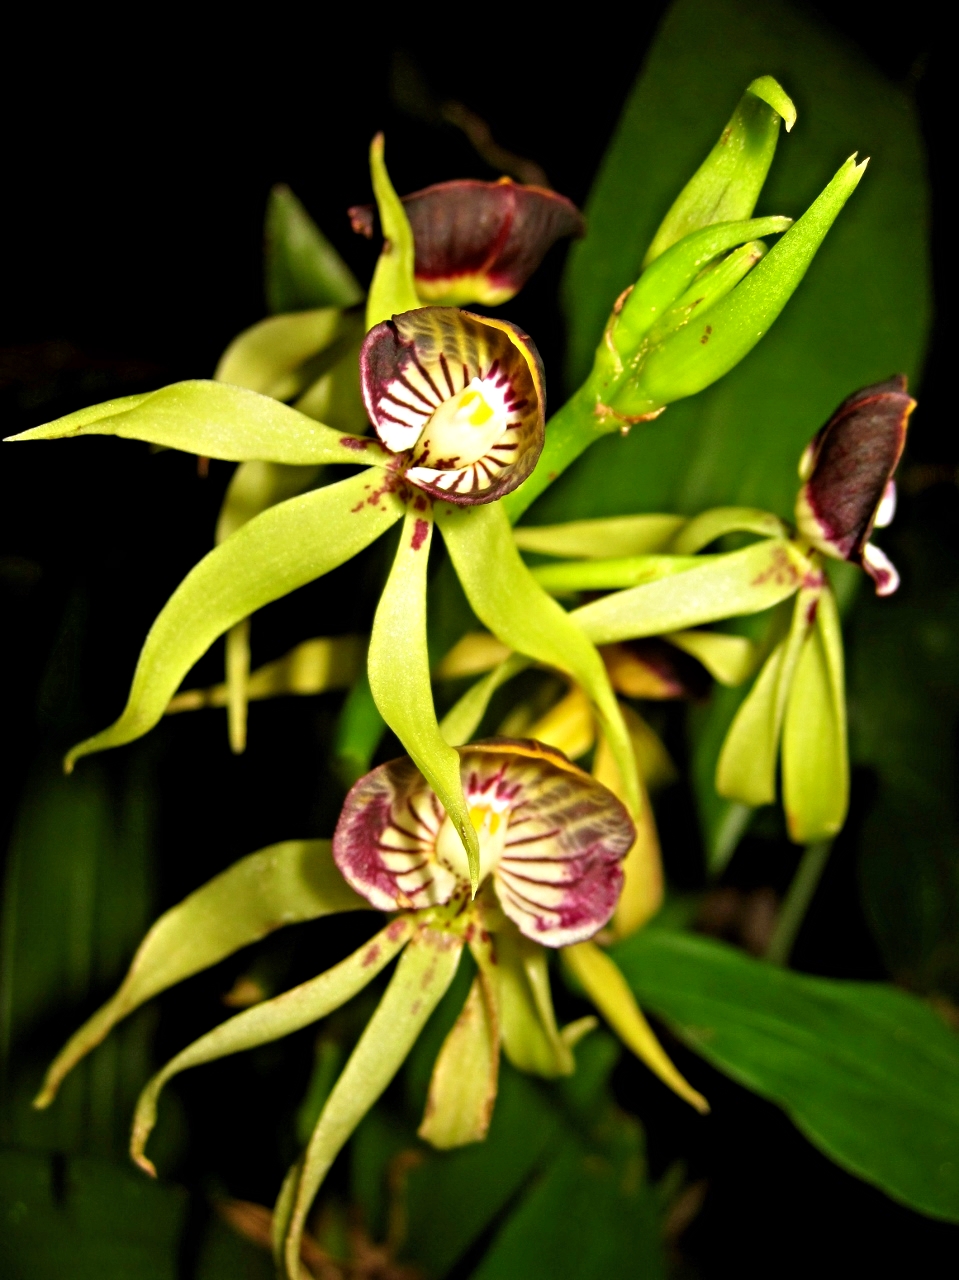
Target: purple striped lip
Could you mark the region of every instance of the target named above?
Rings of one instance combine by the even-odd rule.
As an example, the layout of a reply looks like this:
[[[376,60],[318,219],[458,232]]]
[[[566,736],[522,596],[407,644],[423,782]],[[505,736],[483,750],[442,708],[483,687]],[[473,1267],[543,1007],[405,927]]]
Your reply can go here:
[[[529,740],[492,739],[459,749],[464,791],[481,848],[481,881],[490,878],[502,910],[528,938],[555,948],[588,939],[611,918],[624,880],[621,863],[636,836],[631,819],[616,796],[553,749]],[[380,766],[355,783],[346,800],[333,839],[333,857],[348,883],[381,911],[416,910],[449,903],[458,893],[468,900],[469,877],[465,851],[441,804],[411,760],[405,757]]]

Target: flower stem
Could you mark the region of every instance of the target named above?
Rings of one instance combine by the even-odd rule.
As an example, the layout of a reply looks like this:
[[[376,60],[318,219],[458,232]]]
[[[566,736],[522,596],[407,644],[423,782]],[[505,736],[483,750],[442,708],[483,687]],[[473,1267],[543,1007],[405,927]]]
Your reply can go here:
[[[817,889],[828,859],[833,841],[828,839],[807,844],[786,896],[765,957],[768,962],[781,966],[786,965],[803,921]]]

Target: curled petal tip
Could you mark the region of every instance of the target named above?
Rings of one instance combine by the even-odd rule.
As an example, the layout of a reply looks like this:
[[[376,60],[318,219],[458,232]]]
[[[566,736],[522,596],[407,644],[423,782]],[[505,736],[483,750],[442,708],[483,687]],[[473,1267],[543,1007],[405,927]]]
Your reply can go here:
[[[868,542],[863,549],[861,561],[863,568],[873,580],[875,587],[876,595],[882,597],[894,594],[900,584],[900,577],[895,567],[882,550],[874,544]]]

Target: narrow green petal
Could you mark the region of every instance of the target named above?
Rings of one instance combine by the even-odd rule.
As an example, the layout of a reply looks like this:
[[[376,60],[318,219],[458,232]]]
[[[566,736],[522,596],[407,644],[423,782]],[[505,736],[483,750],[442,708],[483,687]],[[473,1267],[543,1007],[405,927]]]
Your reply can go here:
[[[649,554],[615,559],[597,559],[574,561],[538,566],[531,570],[533,576],[542,588],[552,594],[564,594],[586,590],[615,590],[650,582],[687,571],[709,561],[711,557]]]
[[[515,928],[509,927],[494,933],[495,958],[482,944],[471,947],[474,957],[495,991],[499,1012],[503,1050],[511,1064],[519,1070],[549,1079],[571,1074],[576,1066],[569,1047],[557,1027],[551,996],[544,948],[525,938]]]
[[[521,655],[513,654],[467,690],[446,715],[440,725],[440,733],[452,747],[464,745],[475,736],[493,695],[507,681],[530,665],[529,660]]]
[[[625,557],[666,551],[670,548],[674,537],[687,522],[682,516],[652,514],[584,520],[549,526],[523,526],[513,530],[517,546],[524,551],[566,558],[606,559],[612,557]]]
[[[756,645],[746,637],[710,631],[691,630],[664,634],[664,639],[697,659],[719,683],[729,687],[735,687],[747,679],[755,669],[757,653]]]
[[[441,506],[436,515],[457,574],[470,603],[480,620],[504,643],[517,652],[566,672],[583,687],[596,709],[623,778],[625,803],[636,814],[642,801],[630,739],[604,665],[597,651],[569,615],[543,591],[519,556],[506,515],[499,502],[481,506],[457,509]]]
[[[284,1248],[285,1271],[290,1280],[299,1280],[300,1242],[309,1210],[325,1175],[350,1135],[396,1074],[429,1017],[454,978],[462,950],[462,939],[426,928],[407,945],[391,981],[327,1101],[306,1150]]]
[[[795,593],[812,566],[787,540],[771,539],[725,555],[705,558],[706,563],[674,576],[612,594],[575,610],[570,616],[597,645],[678,631],[724,619],[763,611]]]
[[[789,530],[785,523],[773,514],[759,509],[742,507],[724,507],[709,510],[690,520],[674,539],[669,549],[675,554],[688,555],[698,552],[720,537],[736,532],[754,533],[764,537],[783,538],[789,536]]]
[[[797,593],[790,630],[769,656],[753,688],[741,705],[730,727],[719,756],[716,773],[716,789],[719,795],[753,806],[772,803],[776,795],[776,770],[784,712],[804,644],[810,629],[810,612],[815,613],[820,587]]]
[[[808,637],[799,660],[785,714],[782,763],[783,797],[790,837],[797,843],[816,842],[839,832],[846,818],[849,798],[849,779],[842,641],[837,609],[831,590],[825,590],[819,601],[815,626]]]
[[[282,401],[289,400],[302,392],[311,380],[308,372],[300,372],[305,363],[330,347],[343,337],[345,326],[339,308],[327,307],[290,314],[270,316],[238,334],[230,343],[221,357],[214,375],[216,381],[249,389]]]
[[[592,942],[584,942],[562,950],[563,962],[623,1043],[653,1071],[665,1084],[702,1114],[709,1113],[709,1105],[705,1098],[689,1085],[665,1052],[641,1011],[624,977],[610,956]]]
[[[51,439],[92,435],[110,435],[135,439],[213,458],[237,461],[254,459],[297,465],[329,463],[385,463],[389,457],[375,441],[342,434],[263,394],[213,381],[195,380],[173,384],[146,395],[105,402],[8,438],[17,441]]]
[[[415,507],[407,512],[394,564],[378,604],[369,647],[368,666],[370,686],[377,707],[440,800],[457,829],[467,853],[475,894],[479,875],[479,845],[463,793],[459,756],[440,732],[433,701],[427,645],[426,607],[427,567],[434,520],[425,497],[417,500],[423,510]]]
[[[452,1149],[486,1139],[497,1093],[500,1038],[495,995],[490,984],[481,972],[475,977],[462,1010],[442,1046],[433,1069],[423,1118],[417,1134],[438,1149]]]
[[[370,169],[385,243],[376,266],[367,301],[366,326],[368,331],[380,322],[401,313],[423,306],[416,292],[414,280],[415,249],[412,231],[405,210],[391,183],[384,159],[384,136],[378,133],[370,146]]]
[[[712,151],[678,196],[657,231],[644,260],[647,265],[688,234],[706,225],[750,218],[775,153],[781,119],[785,119],[788,132],[796,118],[795,106],[771,76],[762,76],[749,85]]]
[[[272,999],[258,1004],[229,1019],[188,1046],[167,1063],[149,1082],[139,1096],[134,1118],[130,1146],[131,1158],[146,1171],[154,1175],[155,1168],[144,1153],[146,1144],[155,1125],[159,1095],[166,1083],[182,1071],[286,1036],[324,1017],[350,1000],[380,972],[408,942],[414,928],[411,917],[399,917],[343,961],[316,977]]]
[[[362,300],[363,291],[351,271],[316,225],[292,191],[286,185],[276,185],[268,198],[265,222],[265,289],[268,306],[272,313],[292,312],[326,306],[351,307]]]
[[[65,760],[68,772],[80,756],[123,744],[143,735],[158,722],[184,676],[218,636],[260,607],[317,578],[351,558],[391,526],[403,512],[399,499],[381,489],[382,471],[373,469],[275,506],[257,516],[211,552],[184,579],[158,617],[146,639],[133,680],[127,706],[114,725],[73,748]]]
[[[51,1103],[61,1082],[77,1062],[105,1038],[113,1026],[153,996],[283,926],[337,912],[369,909],[369,904],[349,888],[333,862],[328,839],[280,842],[239,860],[160,917],[145,936],[118,991],[73,1036],[50,1067],[35,1105],[41,1109]]]

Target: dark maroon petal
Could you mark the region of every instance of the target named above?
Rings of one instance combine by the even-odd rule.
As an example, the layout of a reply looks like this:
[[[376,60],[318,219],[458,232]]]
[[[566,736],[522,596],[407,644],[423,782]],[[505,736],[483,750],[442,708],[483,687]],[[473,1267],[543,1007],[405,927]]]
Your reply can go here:
[[[799,469],[805,482],[797,499],[796,514],[798,527],[814,546],[832,557],[860,562],[884,493],[900,459],[905,442],[908,420],[916,402],[908,395],[905,375],[862,389],[844,401],[808,446]]]
[[[562,237],[581,236],[586,228],[581,214],[569,199],[545,188],[518,184],[507,178],[495,182],[464,180],[438,184],[402,198],[415,240],[417,291],[426,302],[459,306],[473,302],[496,306],[516,295],[540,264],[548,249]],[[373,206],[357,206],[348,211],[355,231],[368,236],[372,233]]]

